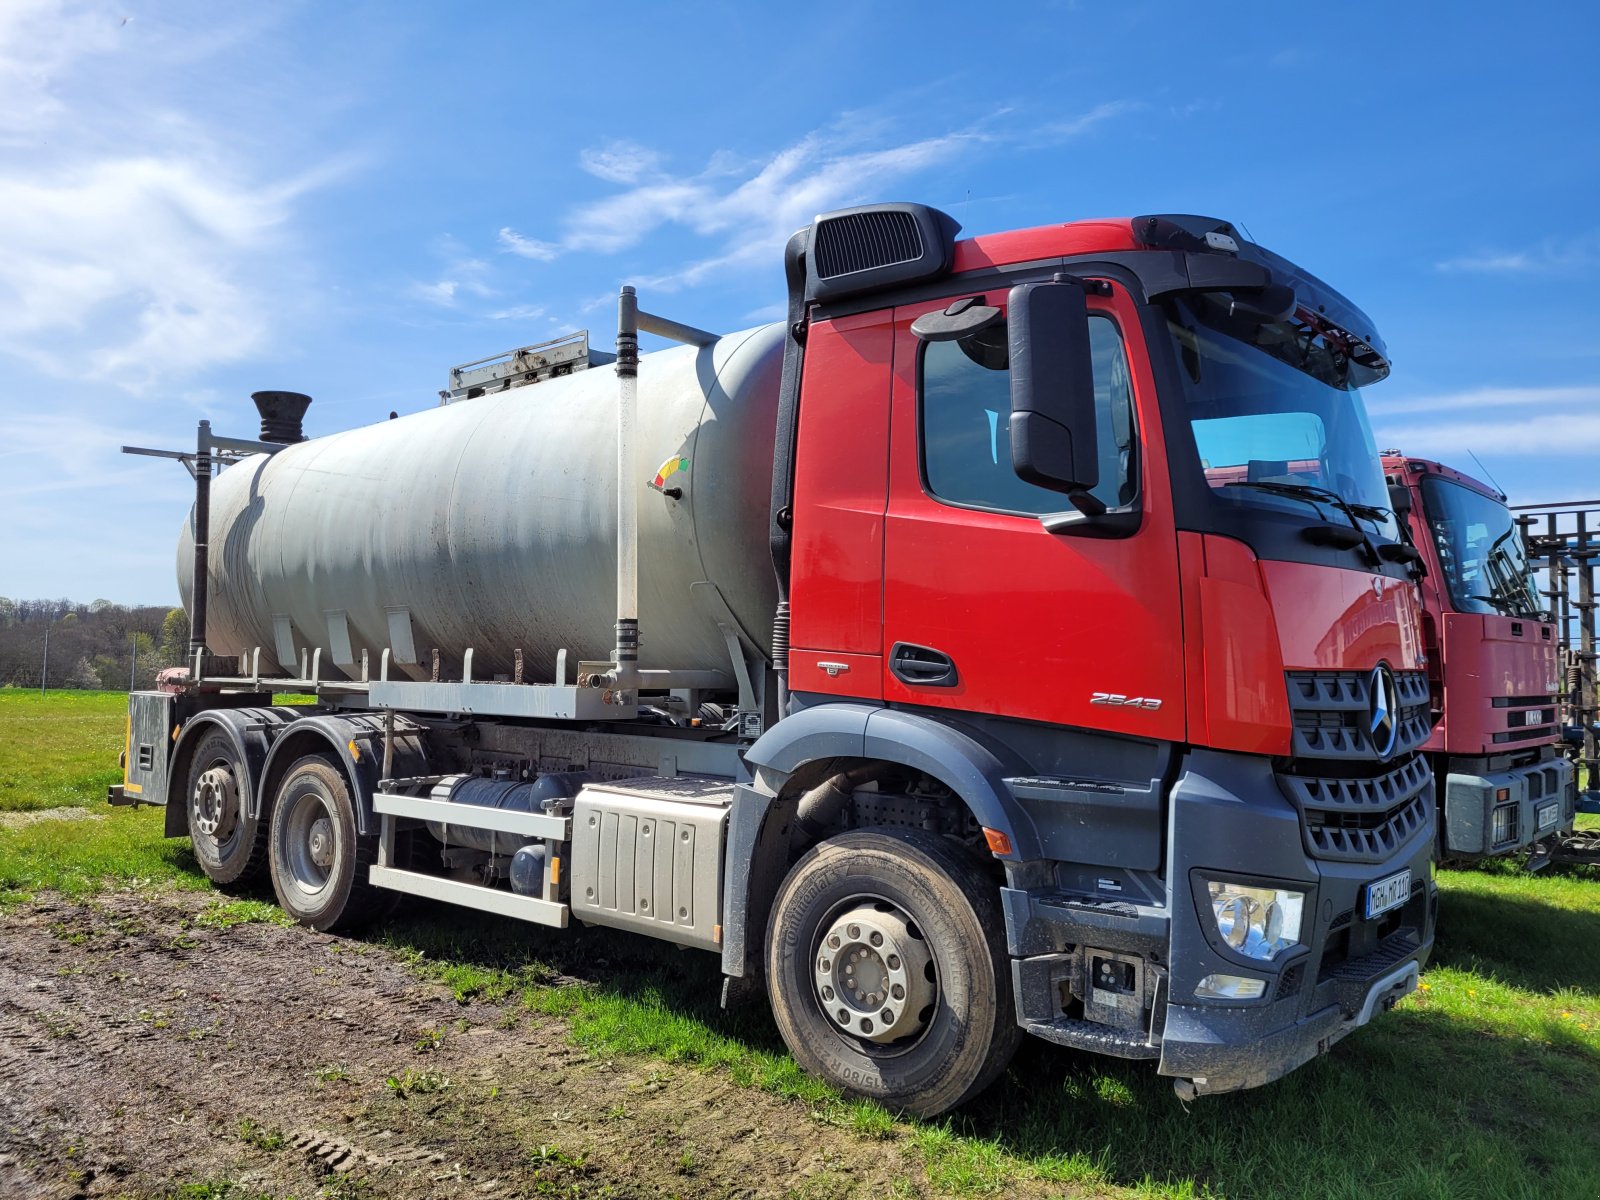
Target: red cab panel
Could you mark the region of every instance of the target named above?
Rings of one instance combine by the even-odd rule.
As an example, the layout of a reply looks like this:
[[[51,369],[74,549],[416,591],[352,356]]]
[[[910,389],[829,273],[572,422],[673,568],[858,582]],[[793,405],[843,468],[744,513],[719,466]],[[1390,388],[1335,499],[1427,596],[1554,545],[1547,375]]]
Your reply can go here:
[[[1541,744],[1555,737],[1557,720],[1558,664],[1552,625],[1501,615],[1444,612],[1439,615],[1442,649],[1448,693],[1444,719],[1435,729],[1428,748],[1459,755],[1499,754]]]
[[[890,312],[880,311],[810,325],[796,452],[795,507],[791,592],[791,688],[873,698],[881,696],[881,670],[875,657],[870,667],[858,657],[882,652],[882,572],[893,339]],[[819,660],[851,663],[850,668],[831,675],[814,667]]]
[[[927,311],[941,310],[970,291],[896,310],[890,485],[885,552],[884,699],[1171,740],[1185,738],[1184,655],[1175,533],[1155,389],[1133,304],[1119,287],[1113,297],[1092,300],[1091,313],[1110,317],[1121,332],[1136,423],[1142,519],[1132,536],[1104,539],[1049,532],[1037,516],[954,504],[934,497],[924,485],[919,445],[918,344],[910,322]],[[942,655],[952,672],[934,682],[919,682],[919,675],[938,675],[914,661],[897,671],[896,648],[915,659]],[[997,471],[1009,471],[1009,453],[1000,458],[1006,412],[993,411],[989,418]],[[983,302],[1003,309],[1007,293],[991,290]]]
[[[1420,638],[1420,604],[1416,587],[1411,581],[1378,576],[1365,571],[1264,559],[1259,565],[1271,607],[1278,620],[1278,638],[1285,669],[1366,670],[1385,660],[1395,670],[1422,670],[1425,654]]]

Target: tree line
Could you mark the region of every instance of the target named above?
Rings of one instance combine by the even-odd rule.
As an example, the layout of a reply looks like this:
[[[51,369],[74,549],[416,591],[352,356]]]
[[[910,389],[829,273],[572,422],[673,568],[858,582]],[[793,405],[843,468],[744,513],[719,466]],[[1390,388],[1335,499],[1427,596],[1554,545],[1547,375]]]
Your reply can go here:
[[[85,604],[66,599],[28,600],[0,597],[0,686],[117,690],[153,688],[159,670],[185,663],[189,631],[188,617],[181,608],[118,605],[104,598]]]

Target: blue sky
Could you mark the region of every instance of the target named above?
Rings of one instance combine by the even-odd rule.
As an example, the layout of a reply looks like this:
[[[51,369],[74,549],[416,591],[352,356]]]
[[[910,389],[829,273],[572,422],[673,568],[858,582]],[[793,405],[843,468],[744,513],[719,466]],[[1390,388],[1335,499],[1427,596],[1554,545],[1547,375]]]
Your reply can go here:
[[[434,404],[450,365],[582,327],[605,344],[617,284],[636,282],[647,307],[708,328],[733,329],[773,317],[782,301],[781,242],[819,210],[877,199],[917,199],[948,209],[974,234],[1084,217],[1171,211],[1216,214],[1329,280],[1374,316],[1393,354],[1394,376],[1367,394],[1380,441],[1470,467],[1472,450],[1517,501],[1600,495],[1600,129],[1600,20],[1593,5],[1344,5],[1309,9],[1146,4],[575,5],[7,0],[0,4],[0,595],[175,602],[173,548],[191,488],[177,465],[118,455],[120,444],[190,446],[196,418],[249,437],[252,390],[286,387],[315,395],[307,430],[325,433]]]

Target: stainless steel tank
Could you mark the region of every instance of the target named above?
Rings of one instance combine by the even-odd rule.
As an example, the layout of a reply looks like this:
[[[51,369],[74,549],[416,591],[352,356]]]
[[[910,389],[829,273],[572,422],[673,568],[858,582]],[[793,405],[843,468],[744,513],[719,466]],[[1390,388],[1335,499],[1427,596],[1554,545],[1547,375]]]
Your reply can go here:
[[[214,654],[247,654],[259,646],[263,664],[294,671],[303,650],[321,647],[325,678],[351,675],[366,648],[375,674],[384,647],[393,648],[392,677],[426,678],[433,647],[453,669],[471,646],[474,679],[511,672],[514,648],[524,650],[527,681],[550,681],[559,648],[576,659],[606,659],[614,642],[616,578],[616,375],[600,367],[290,446],[274,455],[251,457],[224,470],[212,484],[207,641]],[[706,348],[671,348],[641,358],[638,454],[641,661],[645,668],[728,669],[728,649],[700,581],[713,583],[745,636],[768,652],[776,589],[767,540],[776,403],[782,359],[781,324],[727,335]],[[193,533],[187,522],[178,543],[178,579],[186,608],[190,603]],[[652,486],[659,469],[682,459],[660,490]]]

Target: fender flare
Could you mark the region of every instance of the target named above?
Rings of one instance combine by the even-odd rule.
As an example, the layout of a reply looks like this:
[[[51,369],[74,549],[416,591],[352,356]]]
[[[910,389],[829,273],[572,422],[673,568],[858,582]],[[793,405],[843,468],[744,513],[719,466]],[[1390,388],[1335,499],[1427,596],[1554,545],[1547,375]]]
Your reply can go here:
[[[724,885],[723,972],[745,980],[758,974],[768,906],[787,867],[788,836],[797,796],[778,799],[789,776],[812,763],[835,758],[856,758],[900,764],[923,772],[951,788],[984,827],[1002,832],[1010,839],[1011,853],[998,857],[1015,862],[1043,856],[1033,823],[1017,803],[1006,782],[1007,775],[1026,773],[1021,763],[1006,764],[998,753],[959,728],[928,716],[865,704],[831,703],[805,709],[777,723],[745,752],[746,763],[760,769],[755,783],[739,786],[730,816],[728,869]]]
[[[251,815],[257,817],[269,811],[279,781],[294,762],[306,755],[332,753],[352,789],[358,835],[376,834],[378,822],[371,803],[382,773],[384,716],[373,712],[347,716],[323,713],[299,718],[278,731],[258,777],[259,784],[253,792]],[[426,775],[426,755],[422,745],[420,726],[396,715],[395,724],[394,769],[399,776]]]
[[[783,719],[753,744],[746,754],[746,761],[779,777],[780,783],[809,763],[842,756],[894,763],[916,769],[940,781],[967,805],[982,826],[1007,834],[1013,850],[1001,858],[1015,862],[1043,856],[1033,824],[1011,793],[1006,776],[1026,773],[1026,764],[1002,761],[1003,749],[992,748],[953,724],[914,712],[861,704],[821,704]]]
[[[239,783],[241,795],[254,812],[256,781],[260,779],[272,745],[269,729],[293,721],[292,709],[267,708],[219,708],[200,711],[185,723],[173,747],[165,807],[165,835],[169,837],[186,836],[188,832],[188,803],[187,788],[190,760],[195,749],[210,729],[220,729],[230,736],[244,774]]]

